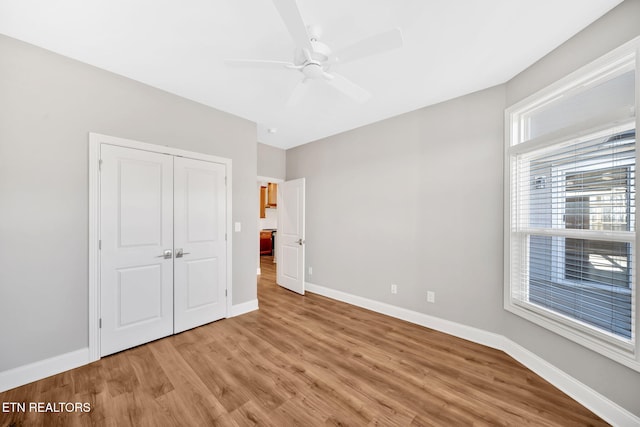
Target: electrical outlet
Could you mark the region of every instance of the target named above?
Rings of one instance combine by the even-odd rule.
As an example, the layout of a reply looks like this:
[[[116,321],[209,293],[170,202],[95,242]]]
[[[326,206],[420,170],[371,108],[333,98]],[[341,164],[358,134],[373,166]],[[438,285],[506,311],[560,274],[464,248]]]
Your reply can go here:
[[[397,294],[397,285],[395,284],[391,284],[391,293],[393,294]]]
[[[312,267],[308,267],[308,274],[311,275],[313,274],[313,270]]]
[[[433,291],[428,291],[427,294],[427,302],[431,303],[435,303],[435,292]]]

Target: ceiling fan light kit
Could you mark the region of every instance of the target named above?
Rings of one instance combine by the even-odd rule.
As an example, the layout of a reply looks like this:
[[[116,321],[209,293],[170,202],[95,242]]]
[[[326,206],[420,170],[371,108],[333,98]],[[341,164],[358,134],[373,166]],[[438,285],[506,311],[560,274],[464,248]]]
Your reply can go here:
[[[306,25],[300,13],[296,0],[272,0],[286,26],[296,46],[293,62],[265,60],[226,60],[229,65],[291,69],[299,72],[303,75],[301,81],[294,88],[286,103],[286,107],[292,107],[298,104],[308,91],[308,80],[315,80],[325,81],[342,93],[357,102],[364,103],[370,99],[371,95],[368,91],[341,75],[330,70],[333,65],[341,64],[398,48],[403,45],[402,32],[397,28],[369,37],[338,50],[338,54],[333,54],[331,48],[319,40],[322,35],[322,27],[318,25]]]

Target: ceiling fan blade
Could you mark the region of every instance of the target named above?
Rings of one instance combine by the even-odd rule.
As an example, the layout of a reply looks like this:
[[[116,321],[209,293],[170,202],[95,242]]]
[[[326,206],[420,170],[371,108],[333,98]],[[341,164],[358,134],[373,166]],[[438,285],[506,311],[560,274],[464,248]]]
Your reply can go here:
[[[298,83],[294,89],[286,102],[285,107],[289,108],[298,105],[301,100],[307,93],[310,85],[306,78]]]
[[[338,63],[343,63],[348,62],[394,49],[403,46],[403,37],[400,28],[394,28],[394,29],[366,38],[349,46],[343,48],[336,51],[329,62],[333,64]]]
[[[224,61],[225,63],[232,66],[248,67],[271,68],[269,69],[280,68],[299,68],[294,64],[290,62],[271,60],[233,59],[229,59]]]
[[[343,76],[339,74],[332,73],[330,75],[331,79],[327,79],[327,83],[333,86],[340,91],[349,97],[360,103],[364,103],[371,98],[371,94],[367,91],[361,87],[352,82]]]
[[[272,0],[286,26],[296,46],[312,52],[313,50],[305,23],[299,10],[296,0]]]

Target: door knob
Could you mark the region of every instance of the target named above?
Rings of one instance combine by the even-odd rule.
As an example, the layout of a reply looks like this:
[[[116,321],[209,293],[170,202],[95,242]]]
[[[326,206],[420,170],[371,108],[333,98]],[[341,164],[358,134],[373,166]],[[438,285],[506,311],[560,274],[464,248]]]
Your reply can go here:
[[[158,256],[156,257],[167,259],[171,259],[172,257],[172,250],[168,249],[163,251],[163,255]]]
[[[187,252],[183,252],[183,249],[181,248],[177,248],[176,251],[175,257],[177,258],[181,258],[184,256],[182,255],[187,255],[191,253]]]
[[[296,243],[300,244],[298,245],[303,245],[304,242],[302,238],[300,238]]]

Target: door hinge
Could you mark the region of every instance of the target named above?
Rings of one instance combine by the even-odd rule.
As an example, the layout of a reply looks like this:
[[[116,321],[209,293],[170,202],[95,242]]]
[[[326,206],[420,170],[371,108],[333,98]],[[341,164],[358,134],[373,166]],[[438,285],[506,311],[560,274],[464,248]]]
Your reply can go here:
[[[227,241],[227,233],[225,233],[225,241]]]
[[[228,292],[226,288],[225,291],[225,296],[226,298],[228,294],[226,293]]]
[[[99,329],[103,328],[102,327],[102,320],[100,317],[99,322]]]
[[[225,176],[225,187],[227,184],[227,176]]]
[[[98,249],[101,250],[101,240],[99,240],[98,245]]]
[[[102,159],[99,159],[98,166],[99,164],[99,171],[101,171],[102,161],[103,163]]]

